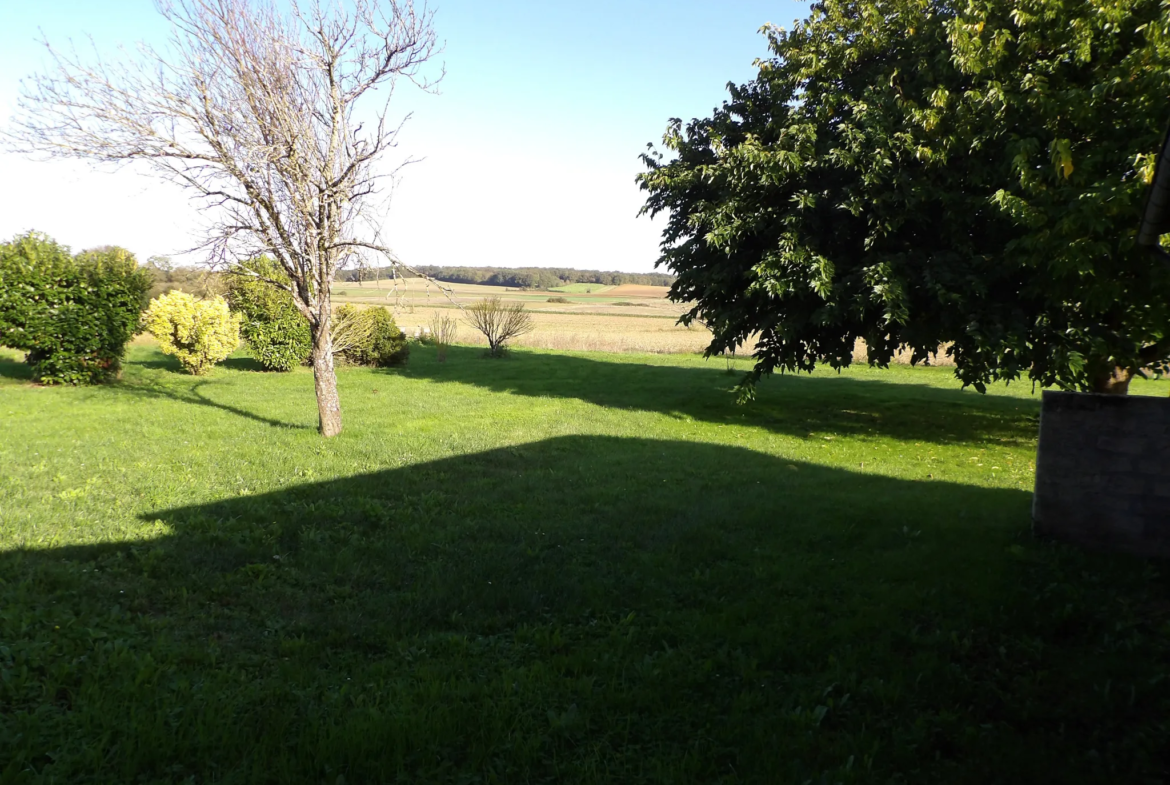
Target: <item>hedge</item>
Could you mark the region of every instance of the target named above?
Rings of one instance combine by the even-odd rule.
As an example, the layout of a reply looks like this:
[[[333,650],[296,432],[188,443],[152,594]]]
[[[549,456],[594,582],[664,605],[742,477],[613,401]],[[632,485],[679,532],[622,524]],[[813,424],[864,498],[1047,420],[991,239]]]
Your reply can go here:
[[[106,382],[118,376],[127,343],[139,329],[152,277],[138,267],[134,255],[122,248],[106,247],[71,255],[68,248],[42,233],[28,232],[0,245],[0,345],[24,351],[35,380],[44,384],[88,384]]]

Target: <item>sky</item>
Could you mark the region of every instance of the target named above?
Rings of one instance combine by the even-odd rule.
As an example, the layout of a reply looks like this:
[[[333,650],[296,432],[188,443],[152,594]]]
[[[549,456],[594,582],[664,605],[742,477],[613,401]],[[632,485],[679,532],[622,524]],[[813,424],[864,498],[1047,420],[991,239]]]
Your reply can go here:
[[[411,114],[387,163],[422,159],[404,168],[382,215],[382,234],[403,261],[413,265],[547,266],[646,272],[654,269],[663,221],[637,216],[644,199],[635,182],[647,143],[659,144],[668,119],[706,116],[725,98],[727,82],[746,82],[754,76],[753,60],[768,53],[760,27],[768,21],[786,27],[809,13],[809,2],[746,0],[597,0],[571,3],[512,0],[441,0],[431,3],[443,51],[435,64],[447,70],[435,96],[401,83],[393,97],[392,116]],[[143,260],[158,253],[184,263],[200,263],[199,256],[178,256],[198,241],[199,209],[180,189],[133,170],[96,169],[86,163],[33,161],[0,150],[0,239],[33,228],[79,250],[108,243],[127,247]],[[102,52],[140,41],[162,44],[168,30],[150,0],[0,0],[0,125],[14,114],[20,81],[46,63],[41,34],[57,45],[92,37]]]

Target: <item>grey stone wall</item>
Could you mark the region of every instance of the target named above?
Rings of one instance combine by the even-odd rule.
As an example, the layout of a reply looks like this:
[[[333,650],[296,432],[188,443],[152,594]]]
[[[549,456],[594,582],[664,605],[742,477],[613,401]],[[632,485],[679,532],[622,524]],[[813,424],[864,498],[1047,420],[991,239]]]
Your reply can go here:
[[[1170,399],[1061,392],[1043,392],[1032,521],[1036,533],[1092,547],[1120,550],[1144,556],[1170,557]]]

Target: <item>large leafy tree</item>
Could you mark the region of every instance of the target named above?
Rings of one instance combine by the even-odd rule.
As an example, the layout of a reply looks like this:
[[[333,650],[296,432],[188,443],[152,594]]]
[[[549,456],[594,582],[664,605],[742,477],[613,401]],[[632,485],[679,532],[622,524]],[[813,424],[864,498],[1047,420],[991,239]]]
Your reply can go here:
[[[679,275],[671,296],[693,305],[683,321],[700,320],[714,332],[709,353],[733,349],[756,337],[755,369],[745,382],[745,393],[762,373],[850,364],[856,339],[865,340],[870,364],[885,365],[904,346],[920,361],[940,349],[953,356],[960,380],[982,390],[989,381],[1027,376],[1044,385],[1125,393],[1130,377],[1146,368],[1163,369],[1170,354],[1170,269],[1134,243],[1145,193],[1170,107],[1170,12],[1157,0],[825,0],[790,31],[767,26],[772,57],[758,62],[758,75],[705,120],[671,121],[664,139],[670,158],[651,148],[640,183],[647,194],[646,213],[668,213],[660,261]]]

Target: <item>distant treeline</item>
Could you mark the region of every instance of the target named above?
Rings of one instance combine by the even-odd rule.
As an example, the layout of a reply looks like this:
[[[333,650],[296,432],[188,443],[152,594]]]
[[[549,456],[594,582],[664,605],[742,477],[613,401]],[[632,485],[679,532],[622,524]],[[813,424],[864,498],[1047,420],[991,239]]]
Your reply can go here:
[[[224,293],[225,289],[222,280],[222,274],[203,267],[175,266],[167,256],[151,256],[143,267],[150,275],[153,282],[148,296],[153,299],[171,290],[180,290],[199,297],[208,297]]]
[[[536,289],[550,289],[574,283],[595,284],[610,286],[626,284],[668,286],[674,283],[674,276],[662,273],[635,273],[580,270],[565,268],[514,268],[419,266],[419,271],[437,280],[450,283],[477,284]],[[347,270],[339,272],[338,278],[347,282],[391,278],[390,267],[381,269]]]

